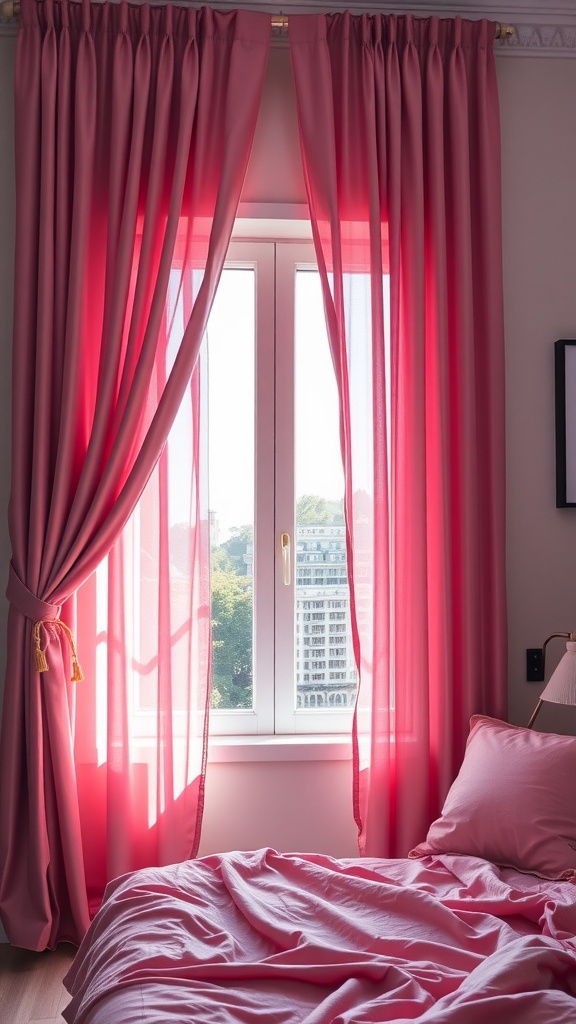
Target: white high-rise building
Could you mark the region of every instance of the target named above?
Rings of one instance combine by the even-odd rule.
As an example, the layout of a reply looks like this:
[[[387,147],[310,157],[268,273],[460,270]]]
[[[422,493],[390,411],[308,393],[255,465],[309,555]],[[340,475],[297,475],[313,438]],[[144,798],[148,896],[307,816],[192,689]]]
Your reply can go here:
[[[296,666],[297,707],[308,708],[348,707],[354,704],[357,684],[357,673],[352,649],[350,625],[350,605],[347,576],[345,526],[297,526],[295,598]]]

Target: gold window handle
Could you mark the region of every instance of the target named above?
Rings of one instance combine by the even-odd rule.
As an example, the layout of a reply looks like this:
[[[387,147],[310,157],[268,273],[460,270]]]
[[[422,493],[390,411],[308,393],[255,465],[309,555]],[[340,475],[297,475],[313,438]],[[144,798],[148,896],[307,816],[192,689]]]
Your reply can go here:
[[[282,567],[283,584],[288,587],[291,582],[291,557],[290,534],[285,532],[281,534]]]

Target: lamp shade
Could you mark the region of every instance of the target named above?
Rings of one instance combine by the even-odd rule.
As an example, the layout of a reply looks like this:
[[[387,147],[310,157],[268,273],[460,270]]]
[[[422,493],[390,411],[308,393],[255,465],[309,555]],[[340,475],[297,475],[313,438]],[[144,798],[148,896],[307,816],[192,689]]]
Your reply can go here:
[[[576,642],[567,642],[566,651],[541,694],[540,700],[568,705],[576,705]]]

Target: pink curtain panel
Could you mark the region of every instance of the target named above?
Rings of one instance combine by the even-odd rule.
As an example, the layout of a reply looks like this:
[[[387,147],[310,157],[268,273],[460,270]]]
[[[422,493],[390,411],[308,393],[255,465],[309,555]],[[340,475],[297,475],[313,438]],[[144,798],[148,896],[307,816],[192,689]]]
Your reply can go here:
[[[0,762],[1,865],[0,901],[3,925],[12,943],[39,950],[63,940],[80,941],[90,919],[73,748],[77,721],[71,659],[72,595],[105,556],[128,519],[156,463],[190,378],[228,245],[253,136],[268,53],[271,20],[265,14],[177,8],[23,0],[15,71],[17,212],[12,476],[10,530],[13,553],[10,572],[7,668]],[[187,230],[180,271],[201,265],[204,275],[172,370],[159,393],[154,368],[163,333],[168,284],[182,222]],[[204,730],[199,731],[191,777],[202,779]],[[200,800],[185,835],[195,835]],[[195,851],[182,842],[183,857]]]
[[[346,14],[291,16],[289,30],[305,176],[334,364],[339,386],[353,630],[360,681],[354,730],[355,806],[361,852],[379,856],[405,856],[437,814],[462,758],[471,713],[501,715],[505,714],[506,642],[504,531],[504,395],[499,116],[493,49],[494,27],[490,22]],[[359,326],[354,297],[359,275],[366,277],[365,327]],[[385,277],[389,282],[389,317],[385,316]]]

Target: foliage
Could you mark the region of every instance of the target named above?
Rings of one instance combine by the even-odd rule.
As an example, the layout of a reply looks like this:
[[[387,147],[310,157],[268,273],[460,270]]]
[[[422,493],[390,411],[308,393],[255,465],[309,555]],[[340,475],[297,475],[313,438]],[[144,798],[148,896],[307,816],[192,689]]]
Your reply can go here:
[[[220,553],[220,557],[225,557],[229,565],[240,575],[246,575],[246,565],[244,558],[248,548],[252,546],[253,540],[253,530],[251,525],[244,525],[240,527],[231,527],[231,536],[227,541],[220,545],[213,554]]]
[[[221,558],[214,558],[211,577],[212,593],[213,680],[212,689],[212,707],[239,708],[252,706],[252,578],[245,576],[239,576],[235,570],[218,564]]]
[[[307,494],[300,497],[297,502],[296,509],[296,520],[299,525],[313,526],[330,525],[344,525],[343,501],[328,501],[321,496]]]

